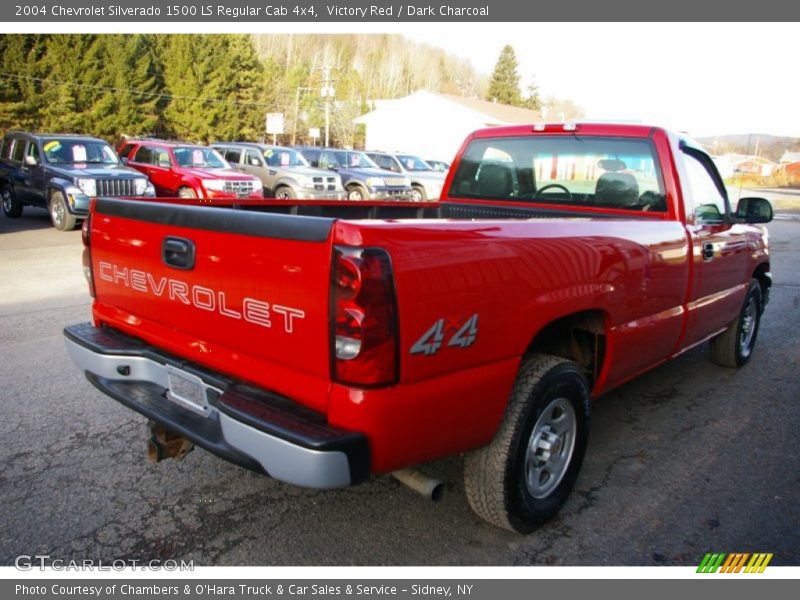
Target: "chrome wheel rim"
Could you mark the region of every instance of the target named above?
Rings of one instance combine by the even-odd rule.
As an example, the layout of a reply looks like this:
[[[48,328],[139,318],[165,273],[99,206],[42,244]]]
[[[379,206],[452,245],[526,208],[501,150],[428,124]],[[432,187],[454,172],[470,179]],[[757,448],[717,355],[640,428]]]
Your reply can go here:
[[[360,200],[364,199],[360,191],[356,189],[352,190],[348,193],[348,199],[351,200]]]
[[[3,207],[6,212],[11,212],[12,208],[12,203],[11,194],[10,190],[6,189],[2,193],[2,203]]]
[[[412,201],[418,202],[422,201],[422,193],[417,189],[412,189],[411,195],[412,199]]]
[[[65,215],[64,214],[65,210],[62,202],[55,200],[52,203],[51,212],[51,216],[53,221],[55,225],[60,227],[63,224]]]
[[[529,440],[525,456],[524,473],[526,488],[529,494],[536,499],[547,497],[561,482],[570,464],[574,449],[577,430],[577,419],[571,403],[565,398],[556,398],[544,409],[533,428]]]
[[[290,195],[286,190],[282,190],[282,191],[278,193],[277,198],[280,199],[290,199]]]
[[[739,347],[740,353],[743,358],[747,358],[750,354],[752,349],[752,344],[755,333],[757,321],[757,304],[755,298],[751,296],[747,304],[744,309],[741,319],[739,339]]]

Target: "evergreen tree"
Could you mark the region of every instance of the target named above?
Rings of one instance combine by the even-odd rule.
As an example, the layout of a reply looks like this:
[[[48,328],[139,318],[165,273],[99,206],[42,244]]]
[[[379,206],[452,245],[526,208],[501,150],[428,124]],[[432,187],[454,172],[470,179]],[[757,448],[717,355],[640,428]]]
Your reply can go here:
[[[522,106],[523,103],[519,87],[518,63],[512,46],[506,45],[502,50],[495,67],[490,82],[486,97],[487,100],[514,106]]]
[[[225,84],[219,88],[219,99],[225,102],[218,105],[217,121],[212,126],[213,136],[219,139],[233,140],[237,139],[256,140],[264,130],[265,115],[269,111],[264,67],[258,59],[250,38],[242,35],[233,35],[224,37],[221,61],[214,67],[228,76],[222,80]]]
[[[44,57],[42,63],[46,73],[41,89],[42,107],[40,112],[41,128],[46,131],[59,132],[92,133],[86,127],[90,120],[86,114],[97,93],[91,86],[86,87],[86,83],[96,78],[97,72],[96,41],[97,35],[54,35],[47,37]]]
[[[41,78],[43,74],[41,64],[45,46],[43,35],[1,35],[0,40],[0,100],[0,129],[36,129],[40,128],[39,111],[41,107]]]
[[[164,110],[165,128],[169,136],[190,141],[195,141],[209,137],[208,123],[209,117],[205,101],[209,96],[207,79],[211,54],[211,50],[199,35],[172,35],[165,38],[160,46],[161,53],[164,58],[164,81],[165,91],[169,96]]]
[[[151,35],[103,35],[105,68],[99,85],[100,89],[93,112],[96,133],[109,139],[115,139],[122,135],[150,135],[158,132],[161,120],[159,112],[162,105],[160,65],[154,51],[154,41]]]
[[[539,111],[542,107],[542,103],[538,88],[533,77],[527,87],[527,94],[523,101],[522,106],[530,110]]]

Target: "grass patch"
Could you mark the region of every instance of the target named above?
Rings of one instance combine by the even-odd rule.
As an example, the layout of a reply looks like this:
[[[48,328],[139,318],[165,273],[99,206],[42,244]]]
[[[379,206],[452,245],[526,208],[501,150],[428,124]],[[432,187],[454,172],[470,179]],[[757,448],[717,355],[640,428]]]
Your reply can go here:
[[[772,175],[766,176],[751,174],[738,174],[724,180],[725,184],[732,187],[759,187],[800,189],[800,176],[794,174],[790,175],[786,173],[777,173]]]

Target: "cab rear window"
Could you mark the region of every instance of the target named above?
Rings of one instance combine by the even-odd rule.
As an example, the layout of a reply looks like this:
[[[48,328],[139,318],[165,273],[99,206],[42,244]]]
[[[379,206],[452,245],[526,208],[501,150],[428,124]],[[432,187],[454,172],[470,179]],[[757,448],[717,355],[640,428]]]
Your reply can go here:
[[[450,196],[454,197],[635,210],[666,211],[663,181],[654,148],[648,139],[583,137],[574,136],[542,136],[483,138],[473,140],[465,151],[452,182]]]

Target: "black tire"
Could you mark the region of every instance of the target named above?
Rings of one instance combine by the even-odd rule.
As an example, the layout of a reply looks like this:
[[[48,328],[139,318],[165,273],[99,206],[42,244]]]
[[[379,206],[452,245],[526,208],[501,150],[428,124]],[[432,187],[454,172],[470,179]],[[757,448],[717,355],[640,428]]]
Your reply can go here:
[[[282,199],[286,200],[291,199],[296,199],[297,195],[291,187],[287,186],[280,186],[276,189],[275,196],[278,199]]]
[[[63,193],[59,191],[54,191],[51,195],[48,207],[51,221],[55,229],[62,231],[70,231],[74,229],[77,223],[76,217],[70,213]]]
[[[712,361],[721,366],[732,368],[737,368],[746,364],[751,357],[756,341],[763,308],[763,293],[758,280],[752,279],[749,284],[746,296],[741,310],[735,322],[725,331],[714,338],[710,342],[710,354]]]
[[[190,188],[185,186],[178,189],[178,197],[185,199],[193,199],[197,197],[196,193]]]
[[[474,512],[493,525],[521,533],[529,533],[556,514],[568,496],[575,482],[585,453],[589,429],[590,388],[584,374],[577,364],[559,357],[532,353],[523,360],[503,419],[491,443],[467,455],[465,461],[465,487],[468,501]]]
[[[11,185],[4,184],[0,190],[0,196],[2,200],[3,211],[7,218],[17,218],[21,216],[23,211],[23,204],[17,200],[14,189]]]
[[[412,201],[418,202],[427,201],[427,195],[424,187],[415,184],[412,188],[411,197]]]
[[[357,201],[366,200],[368,197],[364,189],[357,185],[354,185],[347,188],[347,199]]]

